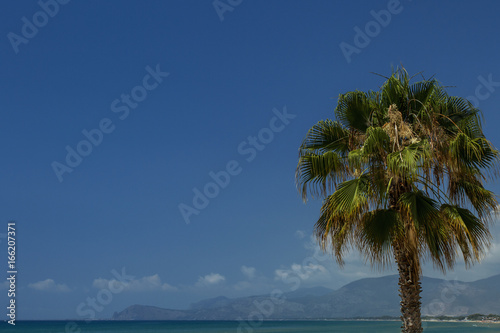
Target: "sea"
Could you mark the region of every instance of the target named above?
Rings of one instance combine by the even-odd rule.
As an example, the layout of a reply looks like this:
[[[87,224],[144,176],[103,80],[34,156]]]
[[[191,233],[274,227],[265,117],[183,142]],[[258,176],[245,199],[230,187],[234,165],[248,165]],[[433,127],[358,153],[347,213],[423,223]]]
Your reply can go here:
[[[256,321],[252,322],[244,321],[120,321],[69,322],[65,321],[18,321],[14,327],[6,322],[0,322],[0,333],[20,333],[24,332],[35,333],[102,333],[106,332],[125,333],[155,333],[159,332],[178,333],[281,333],[295,332],[306,333],[330,333],[334,332],[357,333],[380,333],[384,332],[393,333],[401,332],[400,327],[401,323],[397,321],[327,321]],[[424,332],[451,332],[455,333],[470,332],[500,332],[500,323],[446,322],[423,322]]]

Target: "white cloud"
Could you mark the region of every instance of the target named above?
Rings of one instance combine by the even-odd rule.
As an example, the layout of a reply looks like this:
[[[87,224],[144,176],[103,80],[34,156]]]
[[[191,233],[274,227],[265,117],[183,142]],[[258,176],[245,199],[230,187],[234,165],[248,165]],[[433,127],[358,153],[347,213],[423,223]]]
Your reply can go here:
[[[241,272],[249,279],[253,279],[255,277],[256,269],[253,267],[248,267],[243,265],[241,268]]]
[[[295,232],[295,236],[299,239],[301,239],[305,238],[306,235],[304,231],[300,230],[298,230]]]
[[[236,290],[246,290],[251,288],[255,285],[247,281],[241,281],[239,282],[238,282],[232,287]]]
[[[111,285],[111,287],[115,288],[120,289],[120,284],[124,290],[137,292],[150,291],[174,291],[178,290],[177,288],[161,281],[161,279],[157,273],[155,275],[143,277],[139,279],[135,279],[128,282],[121,282],[114,279],[113,280],[109,280],[101,278],[95,279],[93,282],[93,287],[100,289],[109,289]]]
[[[335,259],[329,246],[324,253],[313,234],[303,240],[303,244],[309,255],[305,257],[301,262],[279,268],[274,271],[274,280],[283,282],[288,285],[293,282],[293,286],[300,280],[299,287],[304,287],[323,286],[333,289],[337,289],[348,283],[358,279],[370,277],[375,277],[392,274],[396,272],[393,267],[383,271],[378,271],[374,269],[367,263],[359,252],[349,247],[344,255],[345,265],[341,269]]]
[[[484,259],[484,262],[493,263],[500,263],[500,225],[497,221],[496,224],[490,226],[489,229],[492,235],[491,246]]]
[[[199,278],[197,284],[195,285],[199,287],[204,286],[215,285],[224,281],[225,281],[225,277],[217,273],[212,273]]]
[[[107,280],[102,278],[98,278],[93,281],[93,287],[100,289],[103,289],[108,288],[108,283],[109,285],[110,280]],[[116,280],[112,280],[110,281],[114,281]]]
[[[33,283],[29,284],[28,287],[36,290],[43,291],[68,292],[70,291],[70,289],[67,285],[63,284],[56,284],[54,280],[52,279],[45,279],[47,280],[40,281]]]
[[[327,270],[324,266],[317,264],[310,263],[307,265],[302,265],[293,263],[289,269],[279,269],[275,270],[275,280],[284,280],[290,276],[294,276],[298,277],[302,280],[306,280],[312,278],[310,277],[315,277],[329,275]]]
[[[495,242],[497,243],[492,243],[490,248],[489,250],[486,254],[482,262],[484,263],[491,264],[499,264],[500,262],[500,242]]]

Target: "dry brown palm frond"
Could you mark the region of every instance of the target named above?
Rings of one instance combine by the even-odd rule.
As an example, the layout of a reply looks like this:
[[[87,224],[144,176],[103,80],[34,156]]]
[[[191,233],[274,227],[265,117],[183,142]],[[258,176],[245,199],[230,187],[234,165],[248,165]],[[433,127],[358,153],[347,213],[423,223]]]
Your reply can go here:
[[[383,129],[389,136],[394,148],[398,146],[398,150],[402,149],[402,147],[412,143],[418,142],[418,140],[413,132],[411,124],[408,123],[403,120],[401,112],[397,110],[397,106],[393,103],[388,110],[389,122],[383,125]]]

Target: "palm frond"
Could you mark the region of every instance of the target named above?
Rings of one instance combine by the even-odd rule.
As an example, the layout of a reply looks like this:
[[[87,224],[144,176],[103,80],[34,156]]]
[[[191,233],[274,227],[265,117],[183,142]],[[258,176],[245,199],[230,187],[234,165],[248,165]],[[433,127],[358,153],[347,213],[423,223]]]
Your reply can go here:
[[[423,167],[429,167],[432,154],[432,150],[427,140],[425,140],[408,145],[401,150],[391,153],[387,156],[387,167],[391,174],[399,178],[415,180],[418,175],[423,172]]]
[[[359,236],[361,243],[361,249],[364,254],[370,261],[374,265],[380,265],[384,267],[390,262],[392,254],[392,244],[398,235],[400,235],[402,231],[402,224],[397,211],[390,209],[378,209],[365,213],[362,219],[362,226],[359,232]]]
[[[336,191],[330,196],[328,209],[331,215],[341,215],[348,219],[359,220],[362,214],[368,210],[368,198],[370,195],[370,188],[369,177],[366,175],[362,175],[357,178],[352,179],[339,184]]]
[[[412,114],[418,115],[422,109],[425,109],[428,102],[437,88],[437,82],[434,80],[430,80],[426,81],[421,81],[410,85],[409,88],[410,93],[408,102],[409,104],[408,108]]]
[[[310,129],[307,134],[299,150],[301,154],[310,150],[329,151],[334,151],[345,155],[349,149],[349,131],[338,122],[327,119],[328,120],[321,120]]]
[[[493,167],[498,163],[499,155],[498,151],[494,149],[492,145],[489,141],[482,137],[473,138],[463,132],[459,132],[450,142],[449,147],[450,157],[457,163],[456,167],[458,168],[465,167],[471,169],[489,169]]]
[[[367,128],[371,126],[371,121],[372,113],[376,105],[374,101],[370,99],[370,95],[360,91],[354,91],[339,95],[338,103],[335,112],[336,117],[343,126],[354,129],[363,133]]]
[[[495,194],[492,192],[484,188],[480,181],[474,176],[470,175],[458,179],[452,178],[450,179],[449,186],[450,199],[457,204],[466,205],[468,201],[477,212],[479,217],[483,218],[486,222],[491,216],[492,211],[496,209],[498,202]]]
[[[385,157],[390,149],[390,138],[388,134],[380,127],[369,127],[366,132],[365,139],[363,145],[363,149],[364,153],[371,157],[375,156],[380,157]]]
[[[489,247],[491,235],[483,222],[468,210],[455,205],[443,204],[440,209],[443,217],[447,222],[460,248],[467,266],[471,264],[475,261],[479,261],[487,248]]]
[[[443,271],[448,267],[452,267],[455,257],[454,246],[446,225],[442,218],[437,202],[420,191],[415,192],[407,192],[400,197],[400,201],[406,220],[410,222],[411,227],[414,227],[414,231],[419,240],[419,247],[427,250],[432,260],[437,267]]]
[[[408,220],[412,222],[416,229],[419,229],[421,225],[424,225],[427,220],[435,218],[439,216],[439,211],[437,207],[437,202],[433,199],[427,196],[421,191],[410,191],[412,192],[407,192],[401,195],[399,199],[399,203],[402,209],[402,212]]]
[[[303,200],[306,200],[308,192],[313,196],[326,196],[328,190],[332,190],[338,182],[347,179],[348,175],[348,170],[346,166],[344,158],[334,151],[329,151],[325,153],[321,153],[316,151],[309,151],[303,153],[299,160],[296,173],[297,184],[299,191],[302,195]]]
[[[339,265],[344,266],[343,256],[347,247],[352,239],[354,227],[352,223],[341,215],[332,214],[330,201],[332,199],[330,195],[323,202],[321,209],[321,214],[315,225],[314,233],[323,251],[327,251],[327,248],[331,247],[334,255]]]

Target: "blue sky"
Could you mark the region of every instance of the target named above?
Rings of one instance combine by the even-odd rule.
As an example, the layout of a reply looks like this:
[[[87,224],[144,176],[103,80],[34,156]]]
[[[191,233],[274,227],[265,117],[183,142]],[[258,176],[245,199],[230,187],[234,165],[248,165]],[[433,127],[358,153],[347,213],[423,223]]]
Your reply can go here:
[[[19,319],[87,319],[91,312],[88,298],[101,299],[93,314],[103,319],[133,303],[183,309],[196,300],[222,295],[230,297],[268,293],[274,288],[291,289],[290,277],[299,277],[300,287],[323,286],[335,288],[358,278],[392,273],[396,270],[373,271],[353,253],[342,271],[328,257],[316,252],[310,237],[320,204],[317,200],[303,204],[293,183],[298,148],[308,128],[321,119],[332,118],[337,96],[345,91],[377,89],[384,80],[371,72],[387,75],[402,62],[411,74],[423,71],[426,77],[436,76],[455,95],[471,98],[485,113],[485,133],[496,146],[500,146],[499,121],[500,87],[498,2],[416,1],[307,1],[219,0],[216,10],[212,1],[64,1],[44,0],[4,2],[0,16],[1,102],[0,232],[5,234],[8,220],[17,220],[17,242]],[[499,273],[500,245],[495,245],[484,263],[466,271],[461,263],[446,277],[470,281]],[[0,300],[8,304],[6,283],[0,285]],[[198,199],[196,193],[207,190],[210,198]],[[425,275],[443,276],[428,266]],[[500,244],[498,228],[494,228],[495,244]],[[500,194],[497,182],[489,188]],[[127,284],[114,283],[118,275]],[[0,238],[3,252],[6,238]]]

